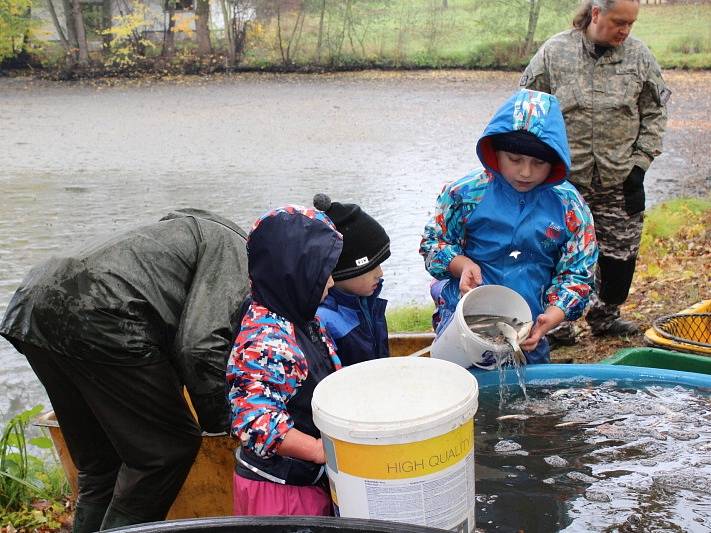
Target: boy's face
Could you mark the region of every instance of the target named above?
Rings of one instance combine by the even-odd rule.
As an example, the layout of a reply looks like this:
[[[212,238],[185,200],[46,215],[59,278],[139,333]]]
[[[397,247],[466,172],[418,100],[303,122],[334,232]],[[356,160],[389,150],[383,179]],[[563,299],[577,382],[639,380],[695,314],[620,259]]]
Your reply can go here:
[[[334,282],[337,288],[349,293],[359,296],[366,297],[372,295],[378,286],[383,275],[383,270],[379,264],[377,267],[367,272],[356,277]]]
[[[500,172],[509,184],[516,190],[520,192],[528,192],[545,181],[550,174],[552,168],[552,164],[530,156],[499,150],[496,154]]]
[[[321,298],[321,302],[323,302],[327,296],[330,288],[334,286],[334,281],[332,276],[329,276]]]

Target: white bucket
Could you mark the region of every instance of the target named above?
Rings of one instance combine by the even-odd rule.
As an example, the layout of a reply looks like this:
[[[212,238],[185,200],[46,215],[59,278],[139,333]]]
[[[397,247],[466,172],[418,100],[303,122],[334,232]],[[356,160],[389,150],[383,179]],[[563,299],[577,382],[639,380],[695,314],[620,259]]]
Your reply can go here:
[[[481,368],[490,369],[496,366],[495,352],[501,351],[501,345],[488,341],[483,337],[472,332],[465,320],[465,316],[476,315],[490,315],[515,318],[522,322],[528,322],[532,320],[532,314],[530,308],[524,298],[514,290],[504,286],[496,285],[484,285],[475,288],[466,293],[459,301],[454,314],[449,323],[434,341],[431,350],[431,357],[450,361],[467,368],[473,365]]]
[[[321,432],[327,457],[327,470],[333,499],[338,515],[345,517],[379,519],[441,528],[464,533],[475,530],[474,419],[478,404],[478,384],[470,372],[450,362],[425,358],[382,358],[349,366],[330,375],[317,385],[312,400],[314,422]]]

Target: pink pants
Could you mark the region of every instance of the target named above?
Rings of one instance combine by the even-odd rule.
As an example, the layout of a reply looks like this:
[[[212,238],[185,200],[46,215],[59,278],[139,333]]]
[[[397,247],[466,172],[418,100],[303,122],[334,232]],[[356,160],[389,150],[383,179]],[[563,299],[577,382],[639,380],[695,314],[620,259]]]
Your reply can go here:
[[[233,473],[233,515],[262,516],[278,515],[287,516],[305,515],[310,516],[333,516],[331,497],[321,486],[305,486],[283,485],[266,481],[257,481],[244,478]]]

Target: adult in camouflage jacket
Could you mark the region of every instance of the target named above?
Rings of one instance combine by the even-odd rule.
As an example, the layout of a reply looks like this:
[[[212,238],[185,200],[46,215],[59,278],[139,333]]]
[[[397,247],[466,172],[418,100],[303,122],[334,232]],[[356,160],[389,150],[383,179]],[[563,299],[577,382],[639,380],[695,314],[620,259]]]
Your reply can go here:
[[[79,492],[73,527],[74,533],[82,533],[164,518],[190,470],[201,441],[201,431],[223,432],[230,426],[225,377],[226,362],[238,321],[238,309],[248,290],[246,234],[232,222],[207,211],[184,209],[171,213],[158,222],[91,242],[76,250],[53,257],[32,269],[15,293],[0,326],[0,331],[27,359],[47,391],[78,473]],[[183,385],[189,391],[199,422],[193,418],[182,394]]]
[[[639,0],[586,0],[575,16],[572,29],[557,34],[544,43],[529,63],[520,81],[521,86],[553,94],[558,97],[565,120],[572,161],[570,179],[579,189],[592,211],[600,250],[597,277],[597,292],[591,299],[592,304],[586,318],[595,335],[627,335],[639,332],[637,325],[620,318],[619,306],[626,300],[631,284],[640,243],[645,205],[644,176],[653,159],[661,153],[661,142],[667,116],[666,103],[670,95],[656,61],[647,47],[629,34],[639,12]],[[574,341],[569,334],[573,328],[568,323],[567,341]]]

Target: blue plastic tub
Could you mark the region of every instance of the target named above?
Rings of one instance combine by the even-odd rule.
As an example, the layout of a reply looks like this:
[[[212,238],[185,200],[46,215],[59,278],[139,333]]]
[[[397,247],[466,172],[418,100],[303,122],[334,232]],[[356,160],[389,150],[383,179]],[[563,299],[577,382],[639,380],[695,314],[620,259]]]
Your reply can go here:
[[[540,364],[525,367],[525,383],[531,385],[550,385],[562,382],[599,382],[612,379],[621,381],[654,383],[674,385],[683,385],[695,387],[711,387],[711,375],[690,372],[631,366],[600,364]],[[498,386],[500,381],[499,372],[495,371],[473,372],[480,387]],[[517,374],[512,370],[506,370],[505,375],[505,384],[510,385],[518,383]]]

